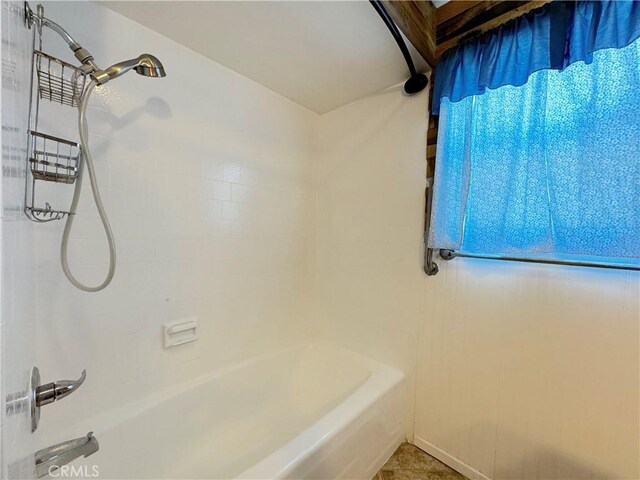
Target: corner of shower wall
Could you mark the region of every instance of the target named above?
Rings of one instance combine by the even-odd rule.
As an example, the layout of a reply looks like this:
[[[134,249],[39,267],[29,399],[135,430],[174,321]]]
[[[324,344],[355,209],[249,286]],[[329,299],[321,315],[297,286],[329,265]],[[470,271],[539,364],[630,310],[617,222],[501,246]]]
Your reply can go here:
[[[421,300],[420,284],[423,275],[421,267],[422,235],[424,209],[425,161],[428,95],[426,91],[412,97],[405,97],[398,86],[377,93],[322,115],[320,119],[319,156],[316,166],[316,240],[314,289],[315,293],[315,328],[317,337],[327,342],[339,344],[399,369],[406,374],[405,433],[410,441],[413,437],[413,421],[414,389],[419,327],[418,316]]]

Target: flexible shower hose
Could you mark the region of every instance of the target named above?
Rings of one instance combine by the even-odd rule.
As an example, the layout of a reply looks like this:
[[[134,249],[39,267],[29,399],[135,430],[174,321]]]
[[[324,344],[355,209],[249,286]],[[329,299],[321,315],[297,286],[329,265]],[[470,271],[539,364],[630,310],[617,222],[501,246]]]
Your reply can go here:
[[[116,250],[114,237],[100,195],[92,157],[89,149],[88,132],[88,126],[86,116],[86,111],[90,96],[97,84],[96,80],[92,80],[82,94],[78,107],[79,111],[78,124],[81,148],[81,156],[78,167],[78,175],[71,205],[64,228],[61,245],[61,261],[63,270],[68,280],[79,289],[88,292],[97,292],[108,286],[114,276],[116,263]],[[72,227],[80,196],[83,176],[83,163],[86,163],[94,200],[107,237],[109,252],[109,269],[105,280],[100,284],[93,287],[85,285],[78,281],[71,272],[68,264],[67,251],[69,235]]]

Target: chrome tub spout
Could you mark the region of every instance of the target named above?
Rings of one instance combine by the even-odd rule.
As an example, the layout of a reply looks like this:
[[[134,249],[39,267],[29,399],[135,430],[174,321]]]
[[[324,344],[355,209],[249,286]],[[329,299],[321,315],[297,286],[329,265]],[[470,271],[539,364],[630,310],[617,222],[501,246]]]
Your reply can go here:
[[[91,455],[99,450],[99,445],[97,439],[93,436],[93,432],[89,432],[86,436],[60,443],[36,452],[35,459],[36,474],[38,479],[48,475],[62,466],[69,463],[80,456],[87,457]]]

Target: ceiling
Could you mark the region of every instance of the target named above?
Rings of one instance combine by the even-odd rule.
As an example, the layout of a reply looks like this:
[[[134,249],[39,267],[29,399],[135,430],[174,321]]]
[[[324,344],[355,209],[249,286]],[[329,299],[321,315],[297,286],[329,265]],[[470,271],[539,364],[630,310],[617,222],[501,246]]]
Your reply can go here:
[[[386,26],[367,1],[240,1],[171,2],[167,1],[108,1],[104,5],[158,32],[318,113],[324,113],[407,79],[408,71],[402,55]],[[426,71],[426,63],[407,41],[418,70]]]

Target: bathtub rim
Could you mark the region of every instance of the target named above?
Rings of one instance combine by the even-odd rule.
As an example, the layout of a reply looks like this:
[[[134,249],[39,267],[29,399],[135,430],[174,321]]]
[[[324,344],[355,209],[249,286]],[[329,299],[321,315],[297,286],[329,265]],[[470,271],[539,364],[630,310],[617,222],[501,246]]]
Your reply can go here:
[[[328,443],[383,397],[395,388],[400,387],[406,378],[406,374],[401,371],[351,350],[343,349],[367,363],[373,373],[342,402],[317,420],[314,424],[297,435],[275,451],[238,475],[237,479],[274,479],[285,478],[316,451]],[[391,440],[389,449],[390,455],[404,439],[404,428],[399,428],[399,435]],[[387,459],[386,452],[382,452],[380,458]],[[399,418],[400,427],[403,419]],[[299,454],[292,456],[292,451]]]
[[[63,434],[72,436],[80,432],[93,431],[99,440],[101,432],[108,432],[166,402],[170,402],[177,397],[208,383],[259,363],[298,351],[303,353],[312,349],[324,350],[331,352],[339,351],[347,358],[366,368],[369,375],[359,384],[337,405],[317,418],[313,423],[272,452],[237,474],[234,478],[280,478],[293,470],[314,452],[327,443],[390,390],[404,381],[406,377],[403,372],[338,344],[326,342],[309,343],[305,342],[266,352],[246,358],[240,361],[224,365],[191,379],[166,387],[107,411],[101,412],[79,422],[69,425]],[[51,441],[47,436],[42,436],[38,443],[46,446]],[[255,476],[260,471],[262,475]]]
[[[219,378],[261,362],[298,350],[319,349],[337,350],[343,352],[364,364],[373,372],[377,369],[393,371],[405,376],[403,372],[376,360],[336,343],[328,342],[301,342],[254,355],[238,361],[220,366],[210,371],[187,380],[171,385],[165,386],[160,389],[112,409],[98,413],[80,421],[68,424],[65,431],[72,435],[78,431],[95,428],[96,436],[102,431],[110,430],[127,420],[136,416],[164,402],[169,401],[179,395]],[[43,448],[48,445],[48,435],[43,435],[38,442],[43,444]],[[56,434],[56,439],[60,434],[59,430]]]

